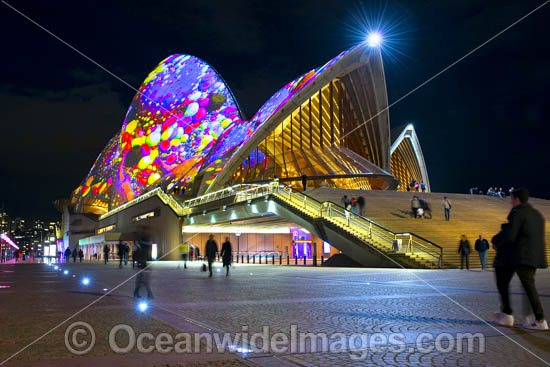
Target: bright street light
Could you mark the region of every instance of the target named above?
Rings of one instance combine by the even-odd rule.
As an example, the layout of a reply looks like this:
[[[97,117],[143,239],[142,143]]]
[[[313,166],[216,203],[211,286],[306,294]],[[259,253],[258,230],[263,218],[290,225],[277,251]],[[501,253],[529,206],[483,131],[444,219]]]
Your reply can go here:
[[[373,47],[378,47],[381,45],[382,41],[382,37],[380,33],[378,32],[371,32],[368,36],[367,38],[367,42],[368,46]]]

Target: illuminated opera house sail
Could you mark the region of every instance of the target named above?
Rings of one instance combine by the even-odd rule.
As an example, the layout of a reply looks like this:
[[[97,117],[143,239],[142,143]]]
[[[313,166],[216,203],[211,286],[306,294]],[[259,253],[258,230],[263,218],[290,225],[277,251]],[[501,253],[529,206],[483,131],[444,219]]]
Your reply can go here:
[[[307,177],[308,187],[328,187],[395,190],[402,189],[412,179],[429,184],[426,168],[416,133],[410,124],[393,140],[390,131],[388,105],[382,59],[380,49],[360,45],[341,53],[324,65],[300,76],[277,91],[250,120],[244,120],[235,97],[220,75],[207,62],[193,56],[176,54],[165,59],[148,75],[131,103],[121,129],[108,143],[79,187],[73,192],[71,201],[77,211],[102,214],[158,187],[167,192],[184,189],[186,196],[195,196],[237,183],[260,183],[278,178],[280,182],[301,186],[302,178]]]

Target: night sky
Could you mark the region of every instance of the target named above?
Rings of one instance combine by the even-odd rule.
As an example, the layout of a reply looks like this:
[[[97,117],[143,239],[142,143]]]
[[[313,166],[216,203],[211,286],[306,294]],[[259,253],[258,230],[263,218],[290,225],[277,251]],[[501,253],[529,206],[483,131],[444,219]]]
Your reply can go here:
[[[137,88],[159,62],[175,52],[196,55],[211,64],[230,85],[247,119],[251,117],[270,96],[286,83],[310,69],[320,66],[340,52],[362,41],[368,28],[380,27],[386,38],[383,50],[388,96],[391,103],[539,5],[544,0],[454,1],[349,1],[345,0],[285,1],[69,1],[46,2],[7,0],[15,7]],[[548,162],[550,127],[550,48],[548,25],[550,9],[548,5],[531,16],[432,82],[390,109],[391,127],[414,122],[422,145],[433,191],[466,192],[470,186],[527,186],[535,196],[550,198]],[[0,28],[2,35],[0,102],[2,137],[0,144],[0,200],[10,215],[31,218],[59,219],[51,201],[68,196],[80,183],[107,142],[121,127],[127,109],[135,92],[4,5],[0,3]]]

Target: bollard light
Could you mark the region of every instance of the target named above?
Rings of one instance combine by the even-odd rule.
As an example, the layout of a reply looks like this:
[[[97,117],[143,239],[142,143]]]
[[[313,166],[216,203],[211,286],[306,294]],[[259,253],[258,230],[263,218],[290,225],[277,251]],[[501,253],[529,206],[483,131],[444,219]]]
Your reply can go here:
[[[86,286],[90,284],[90,279],[88,277],[84,277],[81,282],[82,282],[83,285]]]
[[[138,305],[138,310],[142,312],[145,312],[148,308],[148,304],[145,302],[140,302]]]

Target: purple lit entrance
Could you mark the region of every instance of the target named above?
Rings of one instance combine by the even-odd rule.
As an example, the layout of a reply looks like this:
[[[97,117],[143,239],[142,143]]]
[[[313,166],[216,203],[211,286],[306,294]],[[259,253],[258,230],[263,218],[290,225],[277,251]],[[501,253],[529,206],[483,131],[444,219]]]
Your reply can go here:
[[[302,259],[305,255],[307,259],[312,259],[312,244],[311,237],[310,233],[305,231],[300,228],[292,228],[291,232],[293,236],[293,240],[292,245],[293,249],[293,257]]]

